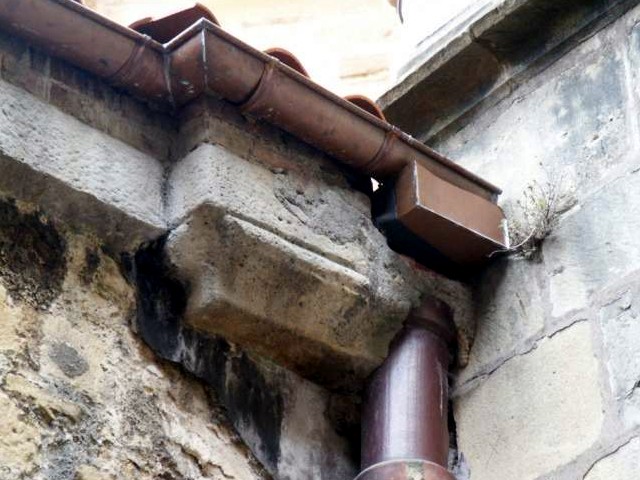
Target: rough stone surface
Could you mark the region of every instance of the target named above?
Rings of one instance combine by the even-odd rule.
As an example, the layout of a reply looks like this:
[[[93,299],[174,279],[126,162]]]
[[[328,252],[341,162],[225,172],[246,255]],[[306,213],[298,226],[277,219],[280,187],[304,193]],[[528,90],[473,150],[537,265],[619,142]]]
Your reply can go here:
[[[220,337],[215,337],[191,328],[183,320],[189,286],[180,283],[167,259],[163,241],[159,241],[140,250],[129,263],[130,277],[137,286],[137,307],[136,330],[158,356],[179,364],[208,384],[225,409],[234,426],[267,470],[279,478],[296,478],[296,473],[303,467],[323,474],[319,478],[349,478],[355,475],[354,450],[358,436],[358,398],[330,393],[301,379],[286,369],[247,353]],[[306,417],[308,428],[314,431],[314,441],[299,437],[300,430],[287,427],[293,420]]]
[[[44,205],[48,212],[56,214],[77,225],[92,225],[102,237],[119,248],[129,248],[162,232],[164,225],[162,195],[164,168],[158,160],[94,129],[76,119],[37,99],[20,89],[0,80],[0,184],[0,189],[18,198]]]
[[[23,478],[48,480],[137,478],[142,479],[259,479],[267,476],[239,438],[212,396],[201,384],[168,364],[155,359],[153,354],[131,330],[128,321],[135,307],[133,290],[124,279],[115,261],[101,252],[90,237],[64,234],[66,247],[63,253],[68,263],[61,286],[47,309],[34,308],[27,297],[37,300],[39,293],[23,289],[18,296],[4,273],[0,273],[0,318],[3,327],[0,337],[0,478],[10,480]],[[91,283],[87,284],[80,273],[86,266],[88,248],[100,259]],[[27,236],[34,228],[27,213],[23,219],[21,231]],[[44,223],[42,228],[54,228]]]
[[[0,272],[0,399],[3,414],[0,423],[0,479],[24,478],[49,480],[138,478],[142,479],[271,479],[269,472],[285,480],[302,478],[300,472],[312,472],[312,479],[348,479],[355,477],[353,438],[357,436],[357,413],[352,400],[331,394],[277,366],[248,355],[230,343],[184,330],[159,330],[155,332],[177,342],[184,367],[201,378],[204,382],[160,359],[130,327],[142,300],[135,287],[125,278],[120,264],[104,252],[96,238],[68,231],[67,227],[39,216],[39,226],[32,217],[32,208],[23,207],[15,216],[13,225],[29,238],[44,229],[63,238],[64,277],[45,309],[40,307],[38,290],[15,288],[16,280]],[[167,300],[160,288],[149,293],[157,306]],[[138,317],[136,329],[145,336],[147,325]],[[144,338],[162,354],[159,344]],[[145,265],[139,261],[136,266],[144,271]],[[174,352],[166,359],[177,360]]]
[[[627,82],[626,76],[630,71],[620,47],[622,24],[617,29],[605,31],[581,45],[569,55],[560,59],[542,75],[532,78],[506,99],[469,124],[460,132],[438,142],[438,147],[474,172],[481,172],[488,180],[505,187],[501,200],[505,205],[518,200],[524,188],[534,179],[543,181],[545,176],[562,177],[567,189],[575,189],[578,196],[588,193],[602,185],[603,179],[611,180],[635,163],[630,151],[635,142],[631,113],[628,109]],[[518,169],[513,167],[516,158]]]
[[[185,319],[196,328],[220,335],[282,363],[322,384],[358,387],[359,382],[385,358],[388,345],[412,307],[417,305],[422,294],[433,294],[444,297],[453,307],[462,339],[471,331],[468,293],[464,286],[431,273],[412,269],[409,263],[386,247],[384,238],[371,224],[368,199],[347,187],[343,179],[320,169],[321,165],[304,156],[291,158],[283,152],[277,169],[246,160],[219,146],[202,144],[176,165],[171,174],[168,207],[171,224],[178,224],[167,240],[169,256],[179,276],[191,288]],[[461,351],[464,356],[468,343],[462,340]]]
[[[633,173],[613,182],[584,201],[579,209],[565,220],[551,235],[544,249],[545,257],[552,272],[550,279],[550,293],[554,316],[559,316],[586,307],[592,295],[609,284],[640,269],[640,252],[634,232],[640,211],[640,198],[637,192],[640,185],[640,177]]]
[[[629,426],[640,426],[640,323],[639,319],[640,305],[639,289],[637,283],[620,292],[616,299],[601,309],[599,319],[603,337],[606,367],[609,374],[608,378],[621,420]]]
[[[636,478],[640,469],[640,438],[635,438],[598,462],[588,473],[583,480],[631,480]]]
[[[527,81],[526,69],[535,69],[555,55],[589,35],[589,31],[597,30],[637,2],[631,1],[600,1],[586,2],[576,1],[554,2],[546,0],[529,0],[507,1],[476,1],[466,17],[457,20],[457,24],[444,26],[433,39],[423,42],[415,57],[404,69],[410,71],[398,84],[379,99],[388,119],[422,140],[427,140],[451,126],[456,129],[456,121],[465,121],[464,116],[484,101],[488,95],[509,96],[514,86]]]
[[[59,293],[66,273],[65,242],[63,237],[51,226],[43,222],[41,215],[36,211],[23,214],[13,200],[0,200],[0,274],[4,276],[8,290],[17,298],[21,298],[31,302],[35,307],[46,308]]]
[[[519,64],[517,75],[508,85],[479,96],[475,106],[432,138],[435,146],[467,168],[503,187],[502,204],[514,226],[522,217],[522,206],[517,203],[527,188],[550,184],[568,198],[567,207],[556,213],[551,231],[530,261],[510,256],[498,260],[476,281],[477,330],[468,365],[456,374],[453,391],[459,454],[468,468],[467,475],[471,480],[525,478],[572,480],[579,478],[626,478],[624,469],[615,465],[616,451],[630,439],[638,436],[640,421],[637,308],[640,251],[635,238],[640,200],[637,196],[640,136],[637,118],[640,99],[638,85],[640,7],[633,2],[617,5],[608,16],[587,27],[579,24],[604,4],[592,5],[572,23],[563,23],[558,32],[573,35],[556,49],[516,43],[501,53],[501,60]],[[492,30],[490,17],[476,35],[479,39]],[[538,2],[505,2],[504,13],[510,8]],[[499,43],[514,37],[509,30],[494,39]],[[453,51],[441,51],[441,60]],[[548,198],[539,198],[539,206]]]
[[[544,329],[545,323],[544,298],[545,294],[544,277],[545,272],[541,265],[517,259],[502,259],[486,271],[479,281],[479,287],[476,293],[476,304],[477,325],[468,365],[461,371],[457,380],[458,384],[463,384],[473,378],[485,374],[495,368],[498,364],[516,353],[530,349],[532,341],[538,338]]]
[[[592,343],[592,332],[589,323],[581,322],[544,340],[531,352],[514,358],[507,362],[482,384],[456,401],[455,409],[459,446],[469,464],[472,480],[497,479],[535,479],[572,459],[597,441],[602,427],[602,397],[599,384],[599,368]]]

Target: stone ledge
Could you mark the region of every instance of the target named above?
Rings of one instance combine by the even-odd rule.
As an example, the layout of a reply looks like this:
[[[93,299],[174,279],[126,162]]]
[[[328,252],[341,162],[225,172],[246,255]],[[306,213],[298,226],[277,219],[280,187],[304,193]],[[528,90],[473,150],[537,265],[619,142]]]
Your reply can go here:
[[[0,191],[6,196],[40,205],[47,213],[60,217],[75,227],[89,226],[111,246],[117,250],[128,250],[163,233],[165,228],[162,193],[164,178],[164,167],[158,160],[88,126],[20,89],[0,80]]]
[[[549,0],[510,0],[501,3],[470,23],[463,32],[455,31],[411,62],[420,65],[378,100],[388,120],[425,142],[453,123],[488,97],[514,82],[527,69],[571,40],[578,41],[592,31],[613,20],[637,3],[637,0],[591,0],[587,2],[576,0],[553,1]]]
[[[49,56],[4,31],[0,31],[0,79],[28,92],[40,100],[57,108],[63,112],[100,131],[160,160],[168,160],[172,144],[175,140],[177,122],[166,113],[155,110],[129,95],[114,88],[98,78],[61,60]]]

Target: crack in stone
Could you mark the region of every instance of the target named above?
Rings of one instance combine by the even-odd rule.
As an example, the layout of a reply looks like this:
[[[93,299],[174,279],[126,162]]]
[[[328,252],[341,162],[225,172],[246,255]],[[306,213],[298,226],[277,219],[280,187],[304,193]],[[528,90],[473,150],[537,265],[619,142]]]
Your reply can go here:
[[[567,330],[577,324],[588,321],[588,319],[583,318],[579,318],[563,326],[552,332],[534,340],[532,344],[523,351],[515,352],[495,364],[486,371],[478,373],[470,378],[452,392],[451,399],[456,399],[478,387],[481,382],[489,377],[503,366],[512,360],[518,357],[524,356],[537,349],[539,345],[543,340],[550,339],[562,332]],[[640,386],[640,379],[636,388]]]
[[[582,480],[585,480],[595,467],[602,461],[616,454],[622,449],[628,445],[636,438],[636,436],[632,436],[632,437],[628,439],[623,443],[618,446],[613,450],[607,453],[603,456],[594,461],[582,477]]]
[[[625,399],[628,400],[632,398],[640,387],[640,379],[638,379],[625,395]]]

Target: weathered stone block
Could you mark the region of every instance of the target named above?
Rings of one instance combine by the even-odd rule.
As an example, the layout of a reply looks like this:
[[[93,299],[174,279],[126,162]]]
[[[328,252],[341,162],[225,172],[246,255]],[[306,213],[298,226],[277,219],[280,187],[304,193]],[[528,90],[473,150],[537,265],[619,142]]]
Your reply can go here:
[[[632,127],[632,119],[627,92],[625,59],[608,33],[592,38],[535,78],[516,89],[508,98],[477,116],[474,121],[451,137],[441,139],[436,146],[467,168],[504,187],[501,203],[508,204],[517,201],[528,184],[534,180],[560,182],[568,190],[574,188],[580,193],[590,190],[601,184],[604,179],[622,165],[633,165],[637,158],[629,153],[636,134]]]
[[[496,364],[528,346],[534,338],[540,335],[545,325],[545,293],[543,283],[544,269],[541,264],[528,262],[524,260],[507,258],[497,262],[488,269],[479,282],[479,289],[474,297],[478,300],[477,310],[476,331],[467,366],[462,369],[456,382],[459,387],[467,380],[492,369]]]
[[[609,284],[640,269],[640,245],[637,240],[636,229],[640,224],[640,174],[630,174],[607,185],[583,203],[579,209],[563,220],[546,241],[544,245],[545,262],[550,273],[550,294],[554,316],[559,316],[586,306],[592,294],[602,289]]]
[[[18,476],[31,476],[36,470],[36,465],[38,458],[38,451],[41,441],[41,434],[37,427],[29,419],[25,418],[21,409],[16,406],[9,396],[0,392],[0,407],[3,413],[0,417],[0,478],[18,478]]]
[[[4,82],[0,83],[0,190],[7,195],[46,206],[46,211],[57,215],[78,226],[89,226],[118,248],[129,248],[161,233],[164,227],[162,194],[164,167],[159,161],[74,119],[51,106],[38,100],[25,92]]]
[[[134,304],[132,289],[113,260],[102,252],[94,241],[74,235],[66,238],[68,269],[60,294],[47,309],[38,309],[5,291],[6,277],[0,272],[0,321],[5,331],[0,337],[0,479],[126,479],[154,480],[160,478],[259,480],[270,478],[241,440],[213,394],[192,377],[157,358],[131,329],[129,320]],[[274,377],[287,375],[286,382],[266,384],[256,367],[238,349],[228,353],[237,359],[220,380],[234,396],[237,427],[247,444],[257,452],[263,437],[250,410],[256,407],[256,400],[284,396],[274,386],[287,389],[282,424],[276,422],[276,437],[295,445],[297,431],[287,432],[290,412],[296,412],[292,419],[307,418],[306,427],[317,432],[315,445],[299,445],[280,458],[276,449],[276,463],[291,471],[304,460],[311,469],[322,472],[326,479],[353,478],[344,438],[338,435],[327,418],[330,398],[326,392],[271,364],[267,367]]]
[[[468,462],[472,480],[518,479],[523,480],[535,479],[570,461],[597,441],[603,420],[602,403],[599,382],[599,365],[593,349],[591,326],[586,322],[580,322],[544,340],[531,352],[514,358],[503,365],[474,390],[454,402],[459,447]]]
[[[640,438],[636,437],[629,442],[595,464],[591,470],[585,475],[584,480],[632,480],[637,478],[640,471]]]
[[[604,342],[605,362],[609,376],[609,383],[617,405],[616,411],[621,411],[621,420],[629,426],[635,426],[640,425],[640,292],[638,286],[634,286],[621,293],[617,300],[603,307],[599,313],[599,320],[603,335]]]
[[[578,44],[586,30],[598,30],[598,24],[608,17],[615,17],[635,2],[595,0],[590,2],[537,0],[519,1],[484,1],[478,0],[469,5],[464,14],[444,25],[421,42],[415,52],[415,58],[402,68],[403,79],[379,99],[387,118],[423,141],[427,141],[435,135],[443,133],[448,135],[445,128],[468,124],[465,114],[484,103],[495,101],[495,97],[509,95],[512,86],[522,82],[522,77],[528,80],[526,70],[550,64],[556,54],[555,49]],[[420,24],[419,14],[412,12],[414,18],[407,20],[406,25]],[[406,4],[402,9],[420,8],[414,0]],[[441,82],[448,80],[451,88],[440,88]],[[428,22],[423,22],[422,33],[427,34]],[[425,111],[425,105],[432,107]]]
[[[242,158],[223,147],[203,144],[178,163],[171,174],[168,206],[169,222],[177,226],[168,238],[167,249],[180,278],[190,286],[190,296],[185,317],[186,322],[202,330],[223,336],[252,350],[283,363],[306,376],[324,384],[339,384],[353,388],[385,357],[388,344],[400,327],[408,312],[424,293],[432,293],[448,301],[456,311],[456,318],[463,340],[470,331],[468,290],[461,285],[425,271],[415,269],[386,246],[384,237],[376,230],[370,219],[368,199],[348,187],[341,176],[321,168],[312,157],[292,156],[292,151],[282,150],[279,169]],[[464,339],[460,350],[466,352]]]
[[[41,100],[52,104],[64,112],[93,127],[129,144],[135,148],[159,158],[168,158],[170,147],[175,138],[175,128],[173,120],[167,115],[151,109],[142,102],[114,89],[108,84],[86,72],[63,61],[52,58],[5,32],[0,32],[0,78],[27,91]]]

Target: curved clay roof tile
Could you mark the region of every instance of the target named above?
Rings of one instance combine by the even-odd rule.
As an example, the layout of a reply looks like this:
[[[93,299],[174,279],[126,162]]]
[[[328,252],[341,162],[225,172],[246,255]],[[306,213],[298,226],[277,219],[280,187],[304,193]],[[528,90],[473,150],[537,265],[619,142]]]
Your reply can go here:
[[[309,77],[308,73],[302,64],[297,58],[294,54],[285,49],[276,47],[265,50],[264,54],[265,53],[277,59],[282,63],[295,70],[299,73],[307,77]]]
[[[372,100],[365,96],[361,95],[350,95],[345,97],[345,99],[355,105],[376,117],[384,121],[387,121],[382,111],[378,105]]]
[[[196,22],[204,18],[219,26],[219,22],[214,15],[208,8],[198,2],[192,7],[158,19],[151,17],[146,17],[132,23],[129,27],[138,32],[149,36],[153,39],[161,43],[167,43]]]

